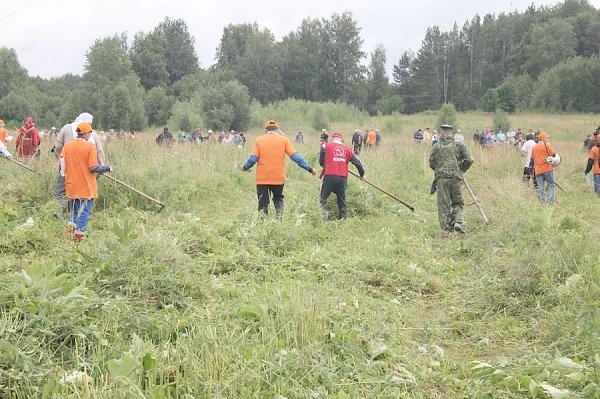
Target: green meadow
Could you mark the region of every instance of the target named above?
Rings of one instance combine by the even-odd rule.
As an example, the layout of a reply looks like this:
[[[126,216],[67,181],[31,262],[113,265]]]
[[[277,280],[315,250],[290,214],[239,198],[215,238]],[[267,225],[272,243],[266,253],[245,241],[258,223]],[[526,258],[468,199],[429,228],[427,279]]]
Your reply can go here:
[[[415,213],[350,175],[348,183],[349,220],[322,222],[317,197],[320,181],[288,160],[284,220],[276,222],[273,209],[267,219],[258,215],[253,170],[241,173],[234,164],[245,160],[260,129],[255,127],[244,150],[216,144],[182,145],[159,149],[153,141],[162,128],[142,132],[135,141],[128,139],[106,142],[106,155],[115,176],[167,205],[160,213],[156,205],[106,178],[99,177],[100,197],[95,206],[88,236],[79,247],[63,239],[67,221],[54,219],[53,189],[57,174],[56,161],[46,139],[40,159],[30,165],[40,171],[39,177],[2,159],[0,167],[0,398],[15,398],[600,398],[600,285],[598,199],[582,180],[587,157],[581,150],[583,139],[600,124],[600,114],[511,114],[513,128],[546,130],[563,161],[556,169],[557,203],[552,207],[538,203],[532,187],[521,183],[523,163],[518,151],[509,146],[484,150],[470,141],[474,130],[493,126],[490,113],[458,114],[459,124],[475,162],[466,176],[490,221],[486,226],[474,204],[465,207],[465,226],[469,234],[440,238],[435,196],[429,194],[433,174],[428,165],[429,148],[414,146],[411,135],[417,128],[436,127],[436,112],[405,116],[334,118],[329,113],[330,131],[342,130],[349,144],[353,129],[380,128],[384,137],[380,149],[361,154],[367,179],[414,206]],[[318,132],[301,116],[284,118],[276,109],[265,109],[253,119],[277,118],[291,141],[298,130],[305,132],[306,144],[295,147],[312,166],[318,167]],[[336,215],[334,195],[329,204]],[[465,203],[473,202],[464,189]]]

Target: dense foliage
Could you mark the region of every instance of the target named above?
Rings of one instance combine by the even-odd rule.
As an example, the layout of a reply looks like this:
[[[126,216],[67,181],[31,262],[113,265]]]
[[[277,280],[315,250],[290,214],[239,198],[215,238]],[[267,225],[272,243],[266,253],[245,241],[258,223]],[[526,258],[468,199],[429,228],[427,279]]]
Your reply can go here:
[[[499,109],[510,113],[520,110],[595,112],[600,111],[600,100],[596,94],[600,88],[600,12],[587,0],[566,0],[554,7],[530,6],[524,12],[478,15],[445,33],[436,26],[429,27],[418,50],[404,52],[393,68],[393,82],[386,76],[386,49],[380,44],[369,55],[364,52],[360,28],[350,12],[334,14],[329,18],[307,18],[295,29],[278,41],[270,30],[255,23],[230,24],[225,27],[216,51],[215,64],[201,69],[194,48],[194,40],[183,20],[167,18],[151,31],[137,33],[129,43],[125,34],[96,39],[85,56],[85,70],[82,76],[67,75],[51,79],[30,78],[12,49],[0,48],[0,116],[14,126],[27,115],[32,114],[41,126],[60,125],[84,110],[99,115],[94,124],[103,129],[140,129],[148,125],[162,125],[171,119],[174,103],[184,103],[211,129],[245,129],[254,123],[247,114],[252,100],[265,105],[291,98],[312,102],[345,102],[373,115],[438,110],[443,104],[452,103],[459,111],[481,109],[492,113]]]

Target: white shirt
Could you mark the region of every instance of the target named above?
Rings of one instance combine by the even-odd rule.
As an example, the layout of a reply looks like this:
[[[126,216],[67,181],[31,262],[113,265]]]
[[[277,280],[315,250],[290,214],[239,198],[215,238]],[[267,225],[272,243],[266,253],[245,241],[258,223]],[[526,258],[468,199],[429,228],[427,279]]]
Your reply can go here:
[[[8,150],[2,141],[0,141],[0,155],[4,157],[12,157],[12,155]]]
[[[524,165],[525,167],[529,167],[530,162],[532,153],[532,149],[536,144],[537,143],[533,140],[529,140],[525,142],[521,148],[521,151],[525,151],[526,155],[525,154]]]

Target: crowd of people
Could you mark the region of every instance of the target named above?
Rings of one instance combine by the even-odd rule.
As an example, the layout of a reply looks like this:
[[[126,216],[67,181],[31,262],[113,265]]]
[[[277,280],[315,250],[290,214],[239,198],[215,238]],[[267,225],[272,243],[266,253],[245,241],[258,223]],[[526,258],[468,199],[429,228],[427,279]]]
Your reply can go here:
[[[178,144],[190,144],[213,143],[223,144],[225,145],[232,144],[239,148],[246,147],[247,139],[243,132],[238,132],[234,130],[228,131],[229,132],[222,131],[215,137],[211,129],[209,129],[204,136],[200,127],[196,126],[193,130],[187,132],[180,130],[173,136],[168,127],[164,127],[163,132],[156,137],[156,142],[159,146],[163,145],[172,146],[176,140]]]
[[[85,237],[94,200],[98,195],[95,175],[112,171],[111,167],[106,165],[103,148],[106,140],[125,138],[124,132],[96,133],[92,127],[93,115],[82,113],[59,129],[52,128],[49,134],[39,134],[32,116],[28,116],[13,138],[4,126],[4,121],[0,120],[0,156],[10,158],[9,144],[13,141],[19,161],[23,163],[39,155],[42,136],[54,140],[53,150],[58,160],[59,168],[55,189],[55,197],[61,208],[57,216],[68,215],[67,236],[79,243]],[[461,191],[463,175],[473,163],[464,141],[464,136],[458,128],[454,134],[452,125],[444,124],[437,130],[419,129],[412,135],[416,144],[431,144],[429,164],[435,175],[430,193],[437,193],[438,214],[442,235],[446,236],[453,232],[466,233],[462,223],[464,202]],[[257,164],[256,185],[259,211],[266,214],[272,198],[277,219],[283,216],[283,192],[285,181],[285,155],[289,157],[303,169],[316,176],[316,171],[295,149],[275,120],[267,120],[263,134],[255,140],[250,158],[239,168],[245,172]],[[381,130],[370,128],[362,132],[357,128],[353,133],[350,146],[344,145],[344,135],[340,132],[329,133],[324,128],[320,135],[319,163],[322,168],[319,201],[323,209],[323,219],[329,219],[326,202],[332,192],[336,195],[340,219],[347,218],[346,190],[349,162],[355,166],[361,179],[365,174],[365,167],[357,157],[361,151],[378,147],[381,143]],[[515,146],[523,158],[523,182],[528,184],[532,181],[540,203],[555,204],[555,185],[553,170],[560,162],[560,157],[549,141],[550,135],[540,129],[534,133],[531,129],[525,134],[519,129],[511,129],[505,134],[501,128],[496,134],[490,129],[474,132],[473,141],[484,148],[499,146]],[[192,144],[211,142],[243,148],[247,142],[244,134],[233,130],[215,135],[210,129],[205,136],[198,125],[190,132],[179,131],[174,137],[166,126],[156,138],[157,145]],[[587,152],[588,158],[584,173],[588,184],[592,184],[591,171],[593,176],[594,192],[600,197],[600,127],[585,139],[582,151]],[[297,144],[305,144],[304,134],[298,131],[293,142]],[[135,139],[136,131],[131,131],[129,138]]]

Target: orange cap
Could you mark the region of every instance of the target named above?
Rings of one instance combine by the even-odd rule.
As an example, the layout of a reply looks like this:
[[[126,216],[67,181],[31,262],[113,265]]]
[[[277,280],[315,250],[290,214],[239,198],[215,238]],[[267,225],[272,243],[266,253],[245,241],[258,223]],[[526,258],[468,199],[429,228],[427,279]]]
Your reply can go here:
[[[81,135],[92,132],[93,129],[91,124],[87,122],[83,122],[79,124],[77,128],[77,133]]]
[[[538,136],[539,139],[547,139],[551,137],[545,132],[541,132]]]

